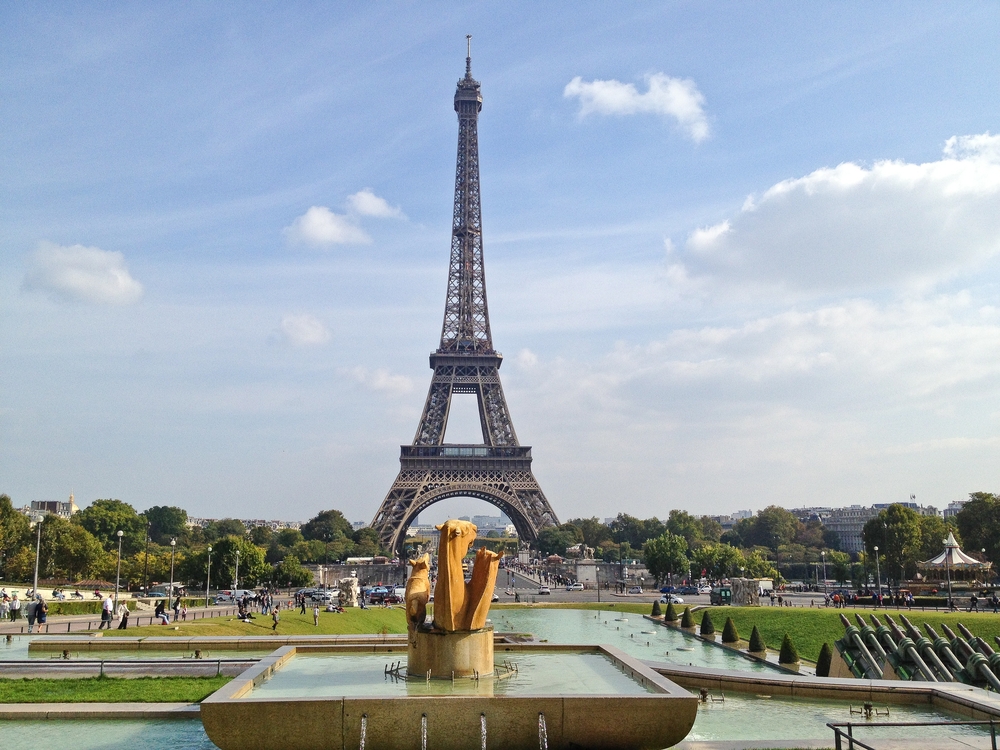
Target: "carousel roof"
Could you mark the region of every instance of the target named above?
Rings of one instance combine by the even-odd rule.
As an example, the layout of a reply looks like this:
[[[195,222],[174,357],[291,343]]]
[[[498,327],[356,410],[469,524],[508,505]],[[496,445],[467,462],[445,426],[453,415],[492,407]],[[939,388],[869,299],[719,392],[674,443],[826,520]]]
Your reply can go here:
[[[930,568],[950,568],[954,569],[987,568],[991,567],[991,563],[984,563],[963,552],[960,548],[952,532],[950,532],[945,542],[945,549],[941,554],[929,560],[918,563],[919,567]]]

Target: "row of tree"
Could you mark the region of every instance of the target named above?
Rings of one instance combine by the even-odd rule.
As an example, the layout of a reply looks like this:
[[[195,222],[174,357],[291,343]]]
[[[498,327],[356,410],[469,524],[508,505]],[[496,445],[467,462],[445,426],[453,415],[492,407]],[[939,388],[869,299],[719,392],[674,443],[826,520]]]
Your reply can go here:
[[[114,499],[99,499],[68,520],[51,514],[42,521],[37,559],[40,579],[72,582],[90,579],[114,581],[119,569],[119,544],[121,586],[132,589],[148,582],[169,582],[172,568],[174,580],[197,588],[206,585],[211,555],[211,588],[228,587],[234,582],[238,559],[240,585],[253,586],[269,582],[281,585],[306,585],[313,576],[302,564],[339,562],[350,556],[370,556],[383,553],[376,534],[370,527],[356,531],[338,510],[323,511],[298,529],[247,528],[237,519],[223,519],[201,527],[189,527],[187,512],[178,507],[155,506],[139,514],[130,504]],[[37,536],[28,517],[15,508],[9,496],[0,494],[0,579],[11,581],[30,581],[35,573]]]

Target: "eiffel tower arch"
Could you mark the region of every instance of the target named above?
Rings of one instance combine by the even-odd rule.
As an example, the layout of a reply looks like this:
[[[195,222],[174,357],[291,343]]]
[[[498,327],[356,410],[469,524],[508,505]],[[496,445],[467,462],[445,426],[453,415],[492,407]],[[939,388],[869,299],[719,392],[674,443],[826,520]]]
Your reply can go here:
[[[440,346],[430,357],[430,367],[434,372],[413,444],[401,446],[399,473],[371,524],[386,547],[401,554],[407,528],[421,511],[442,500],[457,496],[477,498],[497,506],[510,518],[522,540],[534,541],[542,528],[559,523],[531,470],[531,448],[518,443],[499,376],[503,356],[493,348],[488,312],[483,255],[477,125],[482,103],[480,83],[471,77],[471,48],[464,77],[458,83],[454,101],[459,127],[450,265]],[[443,443],[453,394],[476,394],[483,438],[481,444],[451,444]]]

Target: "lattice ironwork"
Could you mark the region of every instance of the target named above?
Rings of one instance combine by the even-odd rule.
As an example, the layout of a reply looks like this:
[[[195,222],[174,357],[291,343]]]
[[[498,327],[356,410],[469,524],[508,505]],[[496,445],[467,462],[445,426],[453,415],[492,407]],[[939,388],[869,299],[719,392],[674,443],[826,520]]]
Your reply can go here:
[[[412,445],[401,447],[401,470],[372,523],[386,546],[401,553],[407,527],[424,508],[449,497],[469,496],[495,504],[510,518],[521,538],[532,542],[541,528],[559,522],[533,475],[530,448],[518,443],[499,376],[503,356],[493,349],[488,312],[483,254],[478,147],[478,115],[483,105],[479,82],[471,77],[471,44],[464,77],[458,81],[454,102],[459,127],[451,251],[445,309],[440,345],[429,361],[434,371],[424,408]],[[456,393],[476,394],[484,443],[475,445],[450,445],[443,443],[452,397]]]

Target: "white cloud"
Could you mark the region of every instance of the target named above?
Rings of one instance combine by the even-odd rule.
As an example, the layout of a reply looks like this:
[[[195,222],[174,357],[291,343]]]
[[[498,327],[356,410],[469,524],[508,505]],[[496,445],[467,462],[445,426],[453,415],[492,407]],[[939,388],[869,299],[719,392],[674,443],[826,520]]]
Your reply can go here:
[[[360,383],[373,390],[398,395],[409,393],[413,387],[412,380],[406,376],[391,374],[387,369],[378,369],[371,371],[361,367],[357,367],[351,370],[351,375]]]
[[[23,289],[47,292],[57,298],[77,302],[124,305],[136,302],[142,297],[143,285],[131,276],[121,253],[80,245],[62,246],[43,240],[31,256],[28,270],[23,282]]]
[[[643,113],[660,114],[674,119],[687,136],[697,143],[709,137],[709,125],[704,109],[705,99],[693,80],[674,78],[662,73],[647,75],[648,91],[640,94],[632,83],[626,84],[613,79],[585,82],[578,76],[571,80],[564,89],[564,98],[578,97],[580,101],[580,117],[593,113],[604,115],[629,115]]]
[[[281,319],[280,330],[283,337],[288,343],[297,346],[316,346],[326,344],[331,339],[331,333],[324,323],[317,318],[307,313],[301,314],[287,314]]]
[[[942,160],[920,164],[882,160],[869,167],[849,162],[779,182],[758,197],[752,196],[736,215],[710,228],[694,230],[686,243],[692,272],[777,283],[791,288],[827,290],[877,288],[901,283],[929,285],[973,268],[1000,253],[1000,137],[986,135],[949,138]]]
[[[519,368],[526,369],[533,369],[538,363],[538,358],[536,354],[529,349],[525,348],[518,352],[515,358],[515,362]]]
[[[371,189],[366,188],[348,197],[347,201],[348,207],[351,212],[361,216],[368,216],[378,218],[388,218],[405,219],[406,217],[398,206],[390,206],[386,200],[374,194]]]
[[[304,244],[320,247],[341,244],[371,244],[372,239],[364,230],[356,225],[349,216],[334,213],[329,208],[321,206],[312,206],[303,215],[298,217],[283,231],[287,239],[294,244]]]

